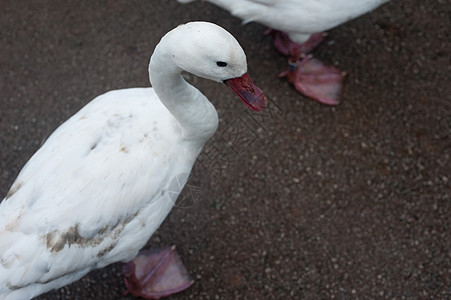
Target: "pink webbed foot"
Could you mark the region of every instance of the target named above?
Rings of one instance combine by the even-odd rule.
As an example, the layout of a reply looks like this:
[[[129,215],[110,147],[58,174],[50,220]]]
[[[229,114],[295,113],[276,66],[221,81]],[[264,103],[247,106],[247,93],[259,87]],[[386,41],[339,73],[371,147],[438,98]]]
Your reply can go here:
[[[326,37],[326,33],[320,33],[312,34],[308,40],[302,44],[298,44],[292,41],[286,33],[272,29],[268,29],[264,34],[270,34],[273,38],[275,48],[282,54],[289,57],[290,69],[280,74],[279,77],[287,77],[289,82],[293,84],[296,90],[308,97],[328,105],[335,105],[339,104],[339,98],[342,88],[345,74],[339,70],[331,66],[327,66],[318,60],[308,56]]]
[[[175,249],[175,246],[158,249],[143,250],[136,256],[134,260],[123,265],[124,279],[127,290],[124,295],[130,293],[134,296],[149,299],[157,299],[177,293],[186,289],[191,286],[194,282],[182,262]]]
[[[310,57],[306,57],[300,61],[298,65],[280,74],[279,77],[287,77],[288,81],[294,85],[295,89],[306,96],[325,104],[330,105],[338,105],[344,79],[346,74],[331,66],[327,66],[318,60]]]
[[[302,53],[307,54],[311,53],[325,38],[327,35],[327,33],[323,32],[319,33],[312,34],[308,40],[300,45]]]
[[[300,45],[296,43],[292,42],[288,35],[284,32],[278,31],[273,29],[269,29],[265,31],[265,35],[270,35],[272,36],[274,45],[277,51],[283,55],[289,57],[291,57],[297,53],[300,49],[299,47]]]
[[[265,35],[271,35],[273,39],[274,45],[278,52],[285,56],[289,57],[291,61],[295,62],[313,51],[324,39],[328,35],[325,33],[316,33],[311,35],[309,39],[305,42],[301,44],[296,43],[291,40],[287,33],[271,29],[265,30]]]

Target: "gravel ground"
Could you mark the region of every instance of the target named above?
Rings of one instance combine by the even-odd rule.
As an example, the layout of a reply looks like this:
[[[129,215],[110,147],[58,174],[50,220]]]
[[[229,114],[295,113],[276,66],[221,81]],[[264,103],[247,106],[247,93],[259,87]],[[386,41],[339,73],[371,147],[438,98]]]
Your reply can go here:
[[[332,30],[327,40],[315,53],[319,58],[348,72],[342,103],[336,107],[328,107],[302,97],[284,80],[277,79],[276,74],[286,68],[286,60],[273,49],[270,39],[263,36],[265,28],[257,24],[241,25],[240,21],[217,7],[200,2],[182,6],[174,0],[68,1],[1,1],[0,36],[0,195],[4,195],[24,164],[56,127],[97,95],[112,89],[149,85],[147,71],[149,57],[161,36],[178,24],[199,19],[215,22],[230,31],[240,42],[247,53],[250,74],[271,100],[271,107],[264,113],[250,112],[225,86],[190,76],[190,80],[212,100],[220,115],[220,128],[203,152],[182,197],[148,246],[175,244],[196,282],[189,290],[170,298],[180,299],[450,299],[450,123],[450,1],[394,1],[371,13]],[[121,295],[124,289],[120,273],[120,264],[90,273],[78,282],[42,296],[38,299],[132,299]]]

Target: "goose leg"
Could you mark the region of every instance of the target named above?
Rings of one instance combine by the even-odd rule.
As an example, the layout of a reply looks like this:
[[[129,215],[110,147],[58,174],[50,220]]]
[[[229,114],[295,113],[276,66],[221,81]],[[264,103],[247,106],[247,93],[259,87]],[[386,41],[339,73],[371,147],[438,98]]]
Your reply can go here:
[[[288,81],[293,84],[297,91],[306,96],[327,105],[335,105],[339,104],[339,99],[342,89],[344,79],[346,74],[332,66],[327,66],[320,61],[308,55],[321,43],[326,35],[323,33],[318,33],[311,35],[309,39],[301,45],[293,42],[286,33],[270,29],[265,32],[273,37],[275,48],[282,54],[289,57],[289,69],[279,74],[279,77],[287,77]]]
[[[124,295],[131,293],[133,296],[140,297],[147,299],[157,299],[171,295],[187,289],[194,282],[182,262],[175,249],[175,246],[160,249],[144,250],[140,252],[134,260],[123,265],[124,279],[127,290]]]
[[[327,35],[327,33],[316,33],[311,35],[309,39],[305,42],[301,44],[296,43],[291,40],[287,33],[279,31],[273,29],[269,29],[265,31],[265,35],[272,35],[274,45],[277,51],[283,55],[289,57],[291,61],[298,61],[301,57],[306,55],[312,52],[324,39]]]

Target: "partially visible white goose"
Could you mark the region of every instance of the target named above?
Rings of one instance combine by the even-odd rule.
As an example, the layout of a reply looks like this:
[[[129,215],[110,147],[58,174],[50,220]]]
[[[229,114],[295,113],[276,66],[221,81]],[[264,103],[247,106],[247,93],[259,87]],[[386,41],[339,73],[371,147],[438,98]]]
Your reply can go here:
[[[111,91],[94,99],[58,128],[32,157],[24,167],[0,206],[0,299],[28,299],[77,280],[90,271],[119,261],[126,262],[133,259],[166,217],[185,183],[193,165],[204,144],[215,133],[218,123],[217,111],[205,96],[182,78],[181,71],[185,70],[198,76],[227,84],[253,110],[262,110],[268,104],[265,96],[252,82],[247,73],[246,56],[234,37],[217,25],[204,22],[193,22],[178,27],[166,34],[157,46],[148,66],[152,88],[134,88]],[[132,294],[147,297],[161,297],[191,285],[177,259],[163,260],[174,256],[171,248],[151,254],[145,253],[127,267],[127,284]],[[170,282],[162,283],[170,277]]]
[[[295,88],[303,94],[325,104],[334,105],[338,104],[344,76],[338,69],[322,64],[319,60],[306,56],[323,40],[324,36],[321,32],[332,28],[357,17],[376,8],[389,0],[232,0],[204,0],[215,4],[227,10],[233,15],[242,19],[245,23],[254,21],[283,32],[270,31],[274,38],[274,43],[278,51],[290,58],[290,67],[288,71],[282,73],[281,76],[287,76],[289,81],[294,84]],[[187,3],[195,0],[177,0],[182,3]]]

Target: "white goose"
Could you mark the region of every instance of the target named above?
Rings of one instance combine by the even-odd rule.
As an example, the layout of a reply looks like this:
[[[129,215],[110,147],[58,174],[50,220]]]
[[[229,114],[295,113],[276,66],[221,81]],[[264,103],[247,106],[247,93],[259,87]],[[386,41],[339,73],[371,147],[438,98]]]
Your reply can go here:
[[[246,23],[255,21],[277,30],[287,32],[269,31],[274,37],[274,43],[278,51],[285,55],[290,57],[290,69],[279,76],[287,76],[289,81],[294,84],[296,89],[303,94],[325,104],[332,105],[338,104],[344,76],[340,71],[306,55],[312,51],[323,39],[325,34],[318,34],[357,17],[376,8],[389,0],[232,0],[205,0],[228,10],[231,14],[240,18]],[[182,3],[187,3],[195,0],[177,0]]]
[[[219,26],[204,22],[194,22],[179,26],[165,35],[155,49],[149,64],[149,74],[153,88],[134,88],[111,91],[94,99],[58,128],[24,166],[0,207],[0,299],[28,299],[77,280],[90,271],[118,261],[126,262],[133,259],[166,217],[185,183],[193,165],[204,144],[215,133],[218,123],[217,111],[205,96],[182,78],[181,71],[185,70],[198,76],[227,84],[251,109],[260,110],[266,107],[267,101],[264,95],[252,82],[247,73],[246,57],[243,50],[233,36]],[[149,254],[143,254],[127,267],[127,284],[132,294],[147,297],[159,297],[175,292],[189,285],[176,259],[174,264],[158,262],[158,267],[169,264],[166,269],[152,269],[150,275],[142,274],[150,266],[140,266],[156,259]],[[157,260],[173,256],[171,249],[155,253]],[[170,276],[172,280],[167,285],[161,283]]]

